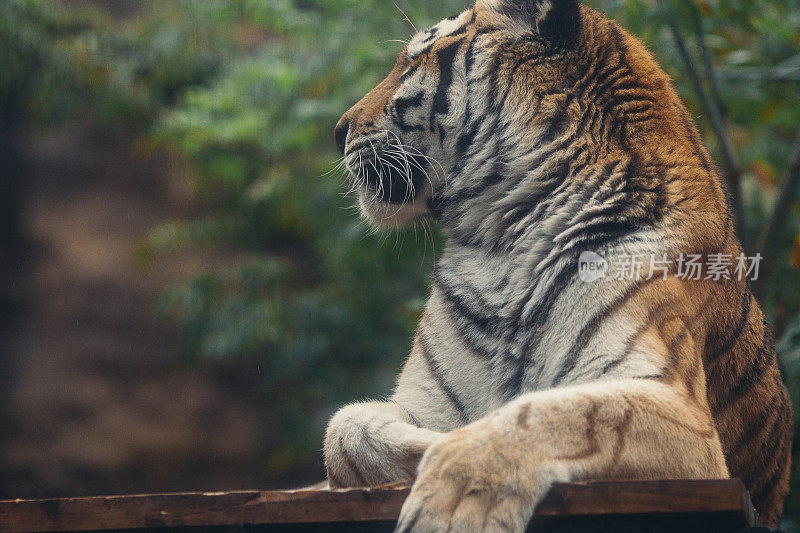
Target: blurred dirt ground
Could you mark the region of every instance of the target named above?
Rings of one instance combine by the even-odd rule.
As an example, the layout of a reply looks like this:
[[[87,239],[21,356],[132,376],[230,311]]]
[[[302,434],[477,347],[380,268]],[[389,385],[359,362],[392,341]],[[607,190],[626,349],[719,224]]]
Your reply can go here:
[[[245,362],[185,365],[177,359],[177,333],[171,323],[154,315],[156,295],[169,281],[212,262],[215,258],[182,253],[144,269],[136,263],[135,246],[158,223],[192,215],[194,207],[180,187],[165,187],[163,176],[175,170],[167,159],[152,160],[130,156],[129,141],[82,124],[44,136],[30,135],[25,152],[27,173],[23,207],[28,248],[22,271],[14,282],[20,306],[12,327],[0,343],[3,429],[0,441],[0,497],[8,498],[188,490],[218,490],[260,487],[266,423],[261,418],[255,373]]]

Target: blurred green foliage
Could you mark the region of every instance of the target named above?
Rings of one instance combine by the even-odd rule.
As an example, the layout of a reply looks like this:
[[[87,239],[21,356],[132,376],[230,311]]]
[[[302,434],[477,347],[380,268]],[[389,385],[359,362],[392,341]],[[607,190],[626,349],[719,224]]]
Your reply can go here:
[[[168,290],[162,302],[164,309],[184,323],[183,349],[186,356],[224,358],[249,356],[261,358],[269,370],[262,375],[266,402],[284,414],[281,433],[291,452],[281,449],[281,461],[269,461],[273,476],[304,461],[319,448],[322,425],[336,405],[356,397],[386,394],[410,344],[411,334],[425,297],[425,280],[431,267],[435,237],[420,230],[388,237],[370,231],[352,211],[353,200],[344,196],[341,175],[331,171],[339,157],[332,142],[332,128],[342,111],[380,80],[381,74],[401,46],[376,40],[374,30],[383,26],[385,37],[409,34],[392,4],[354,2],[298,3],[282,1],[238,3],[238,20],[230,27],[232,41],[240,44],[240,53],[211,84],[188,89],[179,104],[166,109],[151,131],[156,141],[189,157],[195,167],[197,192],[214,206],[214,213],[205,220],[159,228],[149,242],[158,251],[190,241],[200,245],[223,244],[246,254],[240,270],[230,277],[213,271]],[[354,19],[366,22],[363,27],[353,27]]]
[[[0,97],[16,91],[29,115],[45,125],[85,110],[110,127],[130,129],[152,144],[180,156],[191,164],[194,190],[208,207],[208,216],[155,228],[140,251],[148,259],[188,246],[223,248],[241,259],[235,272],[208,271],[165,290],[160,310],[181,323],[184,358],[258,358],[266,369],[262,374],[265,405],[282,416],[281,442],[265,465],[265,479],[285,474],[315,460],[325,420],[337,405],[359,397],[385,395],[410,345],[411,334],[425,298],[427,281],[440,237],[423,227],[388,235],[371,231],[352,210],[353,199],[343,196],[343,179],[334,169],[338,156],[331,138],[337,117],[382,79],[413,28],[401,10],[420,28],[468,7],[465,1],[379,0],[231,0],[135,2],[136,14],[119,20],[105,8],[77,9],[46,1],[13,0],[0,3]],[[754,237],[765,222],[787,164],[791,144],[800,123],[800,0],[674,0],[594,0],[588,3],[603,10],[645,41],[670,74],[705,133],[706,143],[716,156],[718,148],[682,64],[665,19],[672,10],[698,59],[697,20],[717,71],[731,135],[744,172],[745,227]],[[772,276],[761,297],[780,337],[779,348],[795,400],[800,399],[800,249],[794,246],[800,215],[795,208],[786,215],[781,251],[771,258]],[[800,498],[797,489],[790,499],[787,517],[800,518]]]

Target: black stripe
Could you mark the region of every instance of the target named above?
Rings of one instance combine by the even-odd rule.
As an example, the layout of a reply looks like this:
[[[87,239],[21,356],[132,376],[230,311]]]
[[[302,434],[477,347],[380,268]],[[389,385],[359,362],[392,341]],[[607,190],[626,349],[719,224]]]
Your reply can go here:
[[[450,33],[443,37],[453,37],[461,35],[466,33],[468,28],[469,22],[467,22],[462,25],[455,30],[451,33]]]
[[[536,308],[533,314],[535,318],[527,324],[523,324],[519,327],[525,327],[533,332],[529,337],[529,344],[525,349],[528,359],[534,355],[543,336],[542,331],[544,325],[560,295],[574,277],[575,273],[568,260],[565,266],[557,276],[557,279],[545,300]],[[583,249],[597,249],[605,242],[616,240],[620,235],[633,230],[630,224],[608,223],[610,227],[615,227],[614,232],[608,231],[609,235],[587,239],[573,239],[571,243],[576,245],[562,255],[571,256],[574,264],[577,255],[574,251],[581,242],[592,246],[583,246]],[[533,293],[534,286],[521,302],[517,315],[521,314],[523,307]],[[590,331],[584,334],[588,340],[580,342],[587,342],[594,333]],[[569,363],[574,368],[575,362]],[[644,283],[659,279],[655,278]],[[576,352],[569,352],[574,356]],[[600,327],[596,325],[591,327]]]
[[[435,128],[435,119],[437,114],[446,115],[449,111],[449,106],[448,91],[453,81],[453,74],[452,70],[454,61],[459,48],[464,43],[464,37],[451,43],[437,52],[440,75],[440,80],[433,98],[430,119],[430,128],[432,132]]]
[[[638,104],[652,110],[659,103],[653,98],[646,94],[642,94],[643,89],[639,87],[634,88],[624,89],[625,93],[629,93],[633,92],[633,94],[621,94],[618,92],[611,98],[610,103],[613,106],[619,108],[623,108],[623,112],[630,112],[630,108]]]
[[[757,505],[762,503],[767,491],[773,490],[786,469],[789,460],[788,456],[792,448],[789,436],[780,441],[783,446],[778,455],[774,451],[774,441],[777,436],[770,433],[771,439],[761,448],[764,452],[762,456],[763,460],[756,464],[761,468],[750,469],[749,475],[744,478],[748,489],[752,491],[753,501]],[[785,406],[781,413],[780,423],[775,426],[780,429],[786,429],[789,419],[789,410]],[[767,471],[767,466],[775,465],[766,479],[761,478]],[[754,491],[756,487],[760,488]]]
[[[628,339],[626,342],[626,348],[621,356],[607,363],[601,371],[601,375],[605,375],[619,367],[629,358],[633,348],[634,342],[649,328],[653,325],[652,322],[654,318],[673,305],[673,302],[668,301],[660,304],[651,310],[646,319]]]
[[[547,187],[543,187],[539,194],[534,197],[530,197],[511,210],[505,220],[506,229],[525,217],[544,198],[552,192],[558,185],[562,184],[569,170],[571,162],[568,158],[560,163],[558,170],[548,175]],[[502,181],[505,176],[502,173],[504,161],[496,159],[493,166],[493,170],[477,183],[466,189],[459,191],[449,199],[447,203],[461,203],[479,196],[489,187]],[[543,145],[551,143],[570,126],[567,116],[567,109],[574,99],[574,94],[568,93],[556,112],[551,119],[547,129],[538,141]],[[588,121],[585,112],[575,131],[556,146],[540,155],[530,166],[534,168],[541,165],[548,159],[566,149],[574,141]],[[495,242],[493,247],[498,248],[502,246],[503,242]],[[500,148],[495,148],[492,153],[498,153]],[[522,173],[519,178],[523,180],[526,174]]]
[[[470,41],[465,53],[464,63],[467,80],[474,64],[475,58],[475,47],[477,39],[477,35],[475,35]]]
[[[534,213],[543,201],[555,194],[560,186],[566,184],[570,171],[571,160],[562,160],[552,172],[548,173],[547,179],[539,184],[541,188],[536,195],[526,197],[509,208],[503,219],[503,224],[500,230],[500,235],[507,235],[506,239],[493,243],[493,250],[502,249],[508,242],[512,242],[521,236],[525,234],[548,214],[547,209],[542,209],[540,215],[533,218],[512,234],[509,234],[509,230],[525,218]],[[552,256],[551,262],[557,261],[558,256]]]
[[[521,389],[525,374],[526,366],[525,364],[515,364],[510,377],[506,381],[502,388],[504,399],[507,401],[514,399],[519,393]]]
[[[520,328],[528,329],[534,326],[537,330],[542,327],[555,303],[563,291],[575,277],[575,269],[573,264],[567,260],[561,270],[557,273],[549,291],[532,313],[531,312],[532,319],[520,324]],[[537,286],[532,286],[519,304],[516,314],[517,316],[521,315],[525,306],[533,295]],[[569,255],[576,255],[574,252]]]
[[[668,354],[675,355],[673,352],[679,345],[683,341],[690,335],[688,329],[684,326],[678,334],[669,343],[666,347]]]
[[[783,447],[779,455],[775,456],[771,454],[769,455],[776,458],[774,469],[767,479],[760,483],[761,487],[753,495],[753,500],[756,505],[760,506],[764,501],[775,489],[779,481],[785,474],[788,464],[791,447],[791,443],[787,439],[783,441]]]
[[[387,426],[399,422],[396,420],[388,420],[379,426],[371,428],[364,424],[360,425],[360,437],[362,442],[373,450],[377,455],[381,455],[386,452],[380,449],[373,439],[373,436],[381,431]]]
[[[423,427],[419,421],[410,411],[410,410],[401,404],[396,400],[389,400],[393,403],[402,409],[409,419],[412,425],[421,428]]]
[[[448,205],[462,205],[467,201],[475,198],[479,196],[489,187],[501,182],[505,176],[501,172],[505,161],[496,156],[492,162],[492,167],[478,182],[461,190],[456,191],[442,199]],[[496,154],[500,152],[499,143],[499,139],[494,139],[494,147],[490,152]],[[455,169],[459,171],[463,170],[463,165],[465,161],[461,160]],[[492,133],[493,129],[488,131]],[[468,239],[468,242],[473,242]]]
[[[434,379],[439,387],[444,393],[455,408],[464,423],[468,423],[469,420],[466,414],[465,407],[453,390],[446,382],[442,374],[442,370],[440,364],[435,360],[430,352],[423,335],[417,337],[419,347],[431,375]]]
[[[573,153],[559,162],[556,168],[547,173],[546,181],[538,183],[539,192],[535,195],[527,197],[510,208],[504,219],[503,233],[529,215],[540,203],[553,195],[556,190],[568,184],[566,181],[568,177],[575,176],[586,165],[580,165],[575,168],[572,166],[575,158],[581,153],[580,149],[577,153]],[[542,165],[551,158],[561,156],[583,132],[584,128],[591,122],[591,114],[584,111],[574,132],[572,133],[557,146],[540,155],[530,166],[536,168]],[[547,214],[544,209],[540,216],[530,221],[530,227],[536,224]],[[548,130],[543,137],[557,136],[564,132],[554,133]],[[495,246],[499,247],[504,243],[498,242]],[[551,139],[541,144],[551,142],[555,139]],[[519,231],[527,231],[526,227]],[[514,235],[512,239],[518,236]]]
[[[502,353],[498,353],[495,346],[487,345],[486,341],[496,340],[495,336],[488,332],[482,330],[478,323],[486,317],[474,310],[460,298],[449,300],[443,291],[444,303],[450,307],[453,313],[451,319],[455,326],[455,331],[461,338],[463,343],[467,346],[479,357],[486,360],[494,360],[499,356],[508,354]],[[503,326],[498,326],[499,331],[503,329]],[[437,287],[442,290],[441,286]]]
[[[575,87],[578,94],[589,96],[592,92],[588,88],[590,87],[595,88],[599,77],[605,76],[607,71],[613,71],[618,68],[616,65],[608,66],[609,57],[612,52],[611,47],[602,47],[599,52],[601,55],[594,60],[589,62],[588,66],[581,79],[576,83]],[[590,53],[592,56],[596,56],[598,52],[596,50]],[[593,98],[587,98],[590,102]]]
[[[350,455],[344,444],[343,439],[340,437],[338,442],[342,457],[346,465],[352,472],[355,476],[358,483],[362,486],[369,486],[365,478],[362,473],[359,469],[356,463]]]
[[[419,107],[421,106],[425,95],[424,91],[420,91],[408,97],[401,97],[395,98],[391,106],[390,111],[393,121],[403,132],[416,131],[424,131],[424,127],[420,125],[407,124],[405,115],[410,109]]]
[[[565,178],[578,176],[588,164],[577,158],[584,153],[581,151],[561,160],[554,170],[548,173],[548,180],[557,177],[555,181],[560,181],[555,188],[548,190],[547,194],[534,197],[535,204],[529,207],[521,202],[512,208],[512,215],[506,216],[505,230],[507,233],[511,226],[518,223],[525,216],[534,215],[529,220],[527,225],[518,229],[513,235],[509,235],[509,240],[513,241],[529,231],[530,227],[533,227],[547,216],[550,208],[554,205],[555,197],[566,194],[574,195],[573,199],[585,191],[586,183],[575,180],[569,180]],[[555,185],[548,182],[548,189]]]
[[[446,198],[438,198],[440,210],[444,209],[447,205],[457,205],[477,196],[483,192],[486,187],[502,180],[502,174],[498,171],[493,171],[479,183],[464,190],[458,191]],[[486,121],[476,120],[468,128],[462,127],[462,132],[458,142],[457,153],[457,161],[453,172],[460,172],[466,163],[466,154],[475,143],[482,126]],[[485,133],[482,138],[482,142],[486,142],[486,137],[495,136],[493,154],[500,154],[498,126],[500,122],[500,103],[495,97],[489,106],[490,114],[493,112],[494,119],[492,124],[484,128]],[[498,82],[499,68],[502,64],[501,58],[504,50],[497,48],[492,57],[492,65],[487,76],[483,78],[488,80],[489,92],[484,91],[486,97],[490,97],[498,93]],[[465,120],[470,120],[472,112],[468,104]],[[503,163],[496,159],[493,165],[493,169],[498,169]]]
[[[737,455],[741,448],[755,438],[767,425],[771,420],[770,433],[775,432],[775,426],[780,422],[781,412],[774,409],[784,396],[781,390],[780,393],[773,396],[769,403],[765,405],[758,415],[752,417],[748,425],[739,435],[729,448],[729,455]],[[770,414],[774,414],[774,418],[767,418]]]
[[[620,65],[615,65],[603,71],[598,73],[593,85],[588,92],[587,97],[592,100],[599,99],[607,93],[615,84],[632,76],[630,69]]]
[[[481,122],[479,119],[471,123],[472,111],[471,107],[468,102],[465,111],[465,115],[461,130],[456,143],[456,157],[459,161],[471,146],[478,132]],[[469,77],[474,61],[474,49],[477,36],[470,41],[465,53],[466,91],[469,102],[470,89],[471,89]]]
[[[427,31],[428,34],[422,42],[422,44],[426,44],[434,40],[438,34],[439,33],[439,29],[438,27],[434,27]]]
[[[404,132],[421,131],[425,131],[424,127],[420,125],[410,125],[403,122],[394,122],[400,130]]]
[[[752,362],[748,367],[742,369],[738,381],[728,391],[722,402],[715,406],[712,410],[715,416],[727,407],[734,403],[750,390],[754,386],[759,383],[768,369],[776,362],[770,330],[767,323],[764,321],[764,331],[761,344],[757,350]]]
[[[520,68],[527,63],[534,62],[530,67],[535,67],[545,62],[546,59],[541,56],[541,54],[530,54],[532,55],[527,55],[520,58],[515,62],[506,79],[508,84],[500,101],[501,106],[505,105],[505,104],[513,86],[514,77]],[[497,79],[496,82],[493,86],[499,88]]]
[[[401,76],[400,81],[401,84],[405,82],[405,81],[416,73],[422,63],[423,62],[414,62],[408,69],[405,73]]]
[[[663,187],[659,186],[649,188],[639,183],[641,175],[646,171],[634,160],[630,160],[627,165],[622,181],[626,184],[620,191],[625,192],[627,196],[625,200],[609,206],[601,212],[593,214],[594,220],[579,219],[586,224],[571,236],[573,243],[580,243],[584,246],[598,247],[602,244],[624,237],[640,228],[653,226],[661,221],[665,211],[666,195]],[[611,172],[617,169],[609,168],[606,173]]]
[[[461,133],[460,133],[456,143],[456,157],[460,160],[472,145],[479,130],[482,121],[480,120],[475,120],[467,127],[462,129]],[[471,108],[467,107],[465,117],[468,121],[471,116]]]
[[[503,325],[498,316],[501,308],[492,306],[485,302],[479,302],[478,307],[489,313],[481,313],[476,310],[457,294],[455,290],[447,283],[437,270],[434,274],[434,285],[439,288],[446,301],[456,312],[460,316],[470,321],[483,334],[489,336],[493,336],[502,330]],[[477,295],[474,295],[475,298],[481,298]]]
[[[725,341],[717,348],[711,354],[707,359],[705,363],[709,364],[715,361],[722,355],[728,352],[738,340],[742,334],[750,316],[751,308],[753,297],[749,287],[748,286],[744,292],[740,306],[741,309],[739,317],[731,333]]]
[[[573,343],[571,348],[567,353],[567,359],[559,372],[553,380],[553,386],[557,386],[576,366],[580,359],[580,355],[599,330],[608,316],[614,313],[636,295],[647,285],[651,282],[662,278],[654,277],[649,280],[639,283],[634,284],[627,288],[624,293],[610,303],[606,305],[587,322],[581,330]]]
[[[499,78],[500,68],[503,63],[502,61],[503,51],[501,47],[497,47],[492,55],[491,63],[488,74],[488,86],[484,92],[484,97],[491,100],[488,106],[489,113],[495,115],[495,124],[498,123],[497,113],[500,109],[500,103],[496,97],[499,92]]]
[[[551,143],[560,135],[564,133],[571,125],[568,114],[568,110],[576,97],[573,91],[565,94],[564,100],[558,104],[558,107],[555,113],[549,117],[550,121],[543,135],[537,139],[537,143],[543,146]],[[534,169],[550,155],[539,157],[535,163],[530,166]],[[582,122],[575,130],[576,135],[585,124],[586,112],[581,117]],[[574,135],[569,138],[569,143],[564,143],[560,146],[566,146],[572,142]]]
[[[619,93],[631,91],[637,91],[639,97],[656,104],[656,100],[652,95],[652,90],[644,86],[640,80],[631,76],[632,80],[630,81],[619,81],[615,83],[613,88],[615,93]]]
[[[514,325],[511,338],[518,338],[520,331],[524,330],[528,333],[520,362],[523,369],[528,367],[543,335],[543,327],[553,307],[561,294],[575,277],[575,270],[571,261],[566,261],[564,266],[556,275],[545,297],[535,308],[532,313],[532,319],[524,321],[520,320]],[[525,374],[519,372],[514,375],[518,378],[504,383],[504,389],[508,397],[514,397],[520,392],[522,381],[521,376]],[[533,284],[515,310],[514,316],[521,316],[523,309],[534,293],[537,285]],[[572,257],[578,257],[573,252]]]
[[[638,121],[653,118],[654,106],[651,104],[645,104],[636,106],[630,109],[625,109],[621,111],[627,119],[632,120]]]
[[[773,427],[766,439],[763,441],[763,445],[753,448],[758,452],[756,457],[751,457],[747,462],[743,464],[745,468],[735,473],[735,475],[741,478],[745,483],[749,489],[752,489],[759,476],[763,475],[767,466],[775,459],[774,449],[776,441],[785,430],[787,422],[789,422],[788,409],[781,409],[778,421]]]
[[[420,107],[424,97],[424,91],[420,91],[408,97],[398,97],[393,100],[393,110],[398,118],[403,118],[409,109]]]
[[[422,428],[423,427],[419,420],[411,413],[408,409],[404,408],[405,412],[407,415],[412,424],[413,425],[417,427]]]
[[[599,249],[611,243],[619,240],[628,236],[642,226],[636,219],[630,219],[626,220],[617,220],[603,221],[589,225],[571,239],[575,246],[579,245],[586,249]]]

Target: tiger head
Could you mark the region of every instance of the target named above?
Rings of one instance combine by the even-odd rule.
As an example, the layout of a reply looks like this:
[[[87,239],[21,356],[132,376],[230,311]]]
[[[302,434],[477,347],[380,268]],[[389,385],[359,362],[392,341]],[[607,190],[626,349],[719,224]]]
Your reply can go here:
[[[580,9],[576,0],[478,0],[474,8],[444,20],[431,28],[416,35],[399,55],[391,73],[359,102],[344,114],[335,129],[336,143],[345,156],[345,163],[359,191],[359,203],[364,214],[382,224],[403,224],[430,213],[434,199],[451,179],[457,179],[480,134],[481,125],[497,116],[503,108],[502,93],[512,88],[497,86],[500,69],[513,68],[513,61],[524,59],[531,63],[544,60],[537,74],[542,77],[538,90],[547,90],[548,85],[560,83],[565,68],[558,63],[565,61],[580,31]]]
[[[698,143],[695,126],[669,81],[645,47],[610,19],[575,0],[476,0],[474,7],[417,34],[401,52],[390,74],[342,117],[335,129],[335,139],[358,192],[362,214],[383,225],[401,225],[432,214],[449,236],[471,241],[507,241],[546,218],[559,226],[547,229],[551,233],[564,231],[571,215],[554,209],[579,204],[607,214],[602,231],[619,229],[611,226],[649,224],[663,212],[670,195],[668,182],[655,183],[658,160],[683,157],[711,170],[704,150]],[[714,185],[722,210],[724,193]]]

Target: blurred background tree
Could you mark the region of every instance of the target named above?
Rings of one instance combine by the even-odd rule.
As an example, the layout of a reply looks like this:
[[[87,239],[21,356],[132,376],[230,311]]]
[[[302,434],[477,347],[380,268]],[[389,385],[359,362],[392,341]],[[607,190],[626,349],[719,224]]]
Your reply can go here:
[[[408,349],[441,238],[433,228],[423,226],[388,235],[370,230],[352,210],[354,200],[346,195],[331,128],[342,113],[384,77],[415,25],[420,29],[467,7],[465,1],[379,0],[238,0],[121,2],[130,13],[113,18],[106,3],[11,0],[0,5],[0,144],[7,168],[14,164],[14,132],[28,122],[43,128],[89,113],[105,127],[128,132],[137,150],[170,154],[184,162],[193,196],[203,207],[197,216],[160,225],[141,237],[135,255],[143,268],[153,268],[170,255],[188,248],[218,251],[234,259],[232,268],[211,268],[163,288],[156,311],[180,326],[180,345],[176,351],[189,364],[207,360],[256,360],[263,409],[278,414],[280,439],[266,451],[261,470],[265,484],[317,466],[324,422],[338,405],[357,398],[386,395]],[[800,0],[673,0],[593,0],[588,3],[607,13],[646,42],[671,76],[698,121],[707,143],[730,187],[745,250],[764,254],[765,277],[755,286],[773,324],[793,399],[800,400],[800,218],[798,206],[800,135]],[[788,527],[800,516],[800,498],[794,490],[787,509]],[[2,209],[13,229],[16,209]]]

